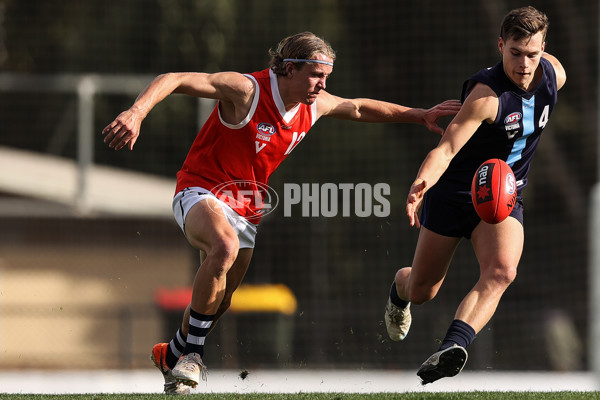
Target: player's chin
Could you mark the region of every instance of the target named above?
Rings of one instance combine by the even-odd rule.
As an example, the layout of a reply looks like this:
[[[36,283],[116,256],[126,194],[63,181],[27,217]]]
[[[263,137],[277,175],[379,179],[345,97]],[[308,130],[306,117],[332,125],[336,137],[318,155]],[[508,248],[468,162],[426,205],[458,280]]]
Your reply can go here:
[[[531,77],[530,78],[530,74],[524,73],[516,73],[514,78],[516,82],[522,85],[526,84]]]
[[[313,104],[317,99],[319,95],[319,93],[310,93],[305,100],[305,103],[309,105]]]

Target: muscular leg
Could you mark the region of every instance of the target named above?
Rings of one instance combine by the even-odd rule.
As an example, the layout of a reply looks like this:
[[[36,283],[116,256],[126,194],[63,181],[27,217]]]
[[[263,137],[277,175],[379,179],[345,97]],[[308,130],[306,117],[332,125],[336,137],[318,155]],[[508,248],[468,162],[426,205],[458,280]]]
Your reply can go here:
[[[442,284],[455,251],[460,241],[460,238],[449,237],[437,234],[421,226],[412,266],[400,269],[395,276],[396,287],[398,295],[401,299],[409,301],[416,304],[421,304],[434,298]]]
[[[240,285],[247,271],[253,252],[253,248],[244,248],[239,250],[238,256],[232,266],[227,273],[225,292],[210,329],[211,331],[215,326],[217,321],[229,307],[231,303],[231,299],[234,292]],[[182,325],[182,333],[187,336],[189,327],[189,310],[190,306],[188,306],[184,313]],[[200,251],[200,258],[202,263],[207,255],[202,251]]]
[[[412,266],[398,270],[395,277],[386,306],[384,316],[387,332],[391,340],[398,341],[403,340],[408,333],[412,322],[412,318],[409,307],[410,303],[421,304],[435,297],[445,278],[450,262],[461,238],[440,235],[429,230],[425,227],[421,227]]]
[[[424,385],[442,378],[455,376],[463,369],[468,357],[465,349],[493,315],[502,295],[510,283],[514,280],[523,245],[523,226],[515,219],[510,217],[501,223],[495,225],[480,223],[472,233],[471,240],[480,265],[480,279],[462,301],[439,349],[423,363],[417,372]],[[399,295],[416,303],[428,301],[436,295],[443,281],[450,261],[460,239],[440,236],[422,228],[412,269],[404,269],[397,272],[396,281]]]
[[[253,249],[239,249],[239,239],[216,199],[209,198],[195,204],[188,212],[185,222],[185,234],[190,244],[200,251],[202,262],[194,278],[191,303],[185,313],[181,331],[187,334],[186,343],[181,356],[172,370],[172,376],[178,382],[195,387],[201,379],[206,380],[206,368],[202,360],[204,349],[205,338],[212,328],[214,321],[220,317],[229,306],[232,294],[239,285],[247,270]]]
[[[215,200],[207,199],[196,204],[189,210],[185,223],[186,236],[191,245],[206,255],[196,274],[193,284],[191,307],[196,312],[207,315],[212,315],[216,314],[225,295],[227,280],[227,274],[238,257],[239,247],[239,241],[237,235],[227,220],[221,208]]]
[[[476,333],[480,331],[493,315],[501,297],[508,286],[514,279],[521,254],[523,242],[523,232],[522,225],[515,219],[510,216],[507,220],[495,225],[480,223],[472,233],[471,240],[480,265],[480,279],[474,287],[462,301],[448,330],[437,352],[430,356],[421,366],[417,372],[423,384],[434,382],[441,378],[454,376],[462,370],[468,358],[466,347],[474,340]],[[443,277],[442,270],[438,269],[439,284],[433,283],[430,297],[434,297]],[[443,244],[444,240],[438,239],[439,244]]]
[[[243,248],[238,251],[237,256],[235,260],[227,272],[225,290],[210,327],[206,335],[214,329],[217,321],[230,306],[233,293],[239,286],[246,273],[252,257],[253,248]],[[189,332],[190,310],[189,304],[184,311],[181,326],[181,332],[183,344],[176,334],[170,344],[167,357],[167,363],[169,368],[173,368],[177,362],[184,349],[186,338]],[[199,249],[201,266],[206,261],[207,255],[204,250]]]
[[[480,223],[473,232],[471,240],[480,266],[480,277],[477,283],[462,301],[456,313],[455,318],[468,323],[477,333],[481,330],[494,314],[501,297],[511,282],[515,279],[517,268],[522,252],[524,240],[523,226],[515,219],[510,217],[503,222],[493,225]]]

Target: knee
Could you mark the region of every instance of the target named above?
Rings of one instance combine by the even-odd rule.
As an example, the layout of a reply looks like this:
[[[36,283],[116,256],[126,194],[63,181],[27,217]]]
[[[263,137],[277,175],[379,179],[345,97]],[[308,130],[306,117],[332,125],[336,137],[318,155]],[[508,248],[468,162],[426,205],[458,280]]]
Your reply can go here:
[[[205,264],[209,264],[213,267],[215,276],[225,275],[231,267],[236,259],[239,251],[239,242],[236,236],[232,238],[221,238],[213,243],[210,249],[207,253],[207,258],[205,262],[210,258],[210,262]]]
[[[507,264],[501,264],[487,269],[488,272],[483,274],[481,277],[491,284],[499,288],[505,289],[516,279],[517,271],[516,266],[512,266]]]
[[[225,263],[232,264],[237,257],[239,250],[239,241],[236,235],[235,237],[221,238],[213,244],[211,251],[211,255],[216,258],[223,261]]]

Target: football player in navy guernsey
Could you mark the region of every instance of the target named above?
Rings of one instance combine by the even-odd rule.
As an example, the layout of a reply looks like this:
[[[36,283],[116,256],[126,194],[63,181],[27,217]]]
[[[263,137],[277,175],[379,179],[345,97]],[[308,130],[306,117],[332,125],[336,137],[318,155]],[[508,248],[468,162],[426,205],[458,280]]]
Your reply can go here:
[[[417,373],[424,385],[442,378],[454,376],[462,370],[468,358],[466,348],[492,317],[503,294],[515,277],[524,242],[522,189],[526,186],[529,166],[542,132],[557,101],[557,92],[566,82],[565,70],[556,58],[545,52],[545,39],[548,27],[547,15],[531,7],[523,7],[509,12],[503,19],[497,46],[502,60],[494,67],[481,70],[464,83],[462,94],[463,106],[451,122],[437,147],[429,152],[422,164],[408,194],[406,210],[411,225],[420,229],[412,266],[397,270],[385,311],[386,328],[391,339],[397,341],[405,339],[411,324],[410,303],[418,305],[433,299],[442,285],[456,248],[463,237],[470,239],[480,267],[480,279],[461,302],[438,350],[422,364]],[[489,224],[480,220],[472,204],[470,186],[478,165],[491,158],[499,158],[511,165],[516,177],[518,194],[517,203],[509,217],[497,224]],[[417,213],[422,204],[421,221]]]

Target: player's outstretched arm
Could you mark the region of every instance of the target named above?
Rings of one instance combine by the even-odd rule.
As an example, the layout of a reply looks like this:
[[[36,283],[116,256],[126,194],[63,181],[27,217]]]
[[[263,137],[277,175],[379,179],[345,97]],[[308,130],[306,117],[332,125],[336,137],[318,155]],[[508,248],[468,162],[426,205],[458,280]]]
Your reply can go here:
[[[319,116],[327,116],[335,118],[363,122],[381,122],[404,123],[412,123],[425,125],[431,131],[442,134],[444,130],[437,124],[440,117],[456,115],[462,106],[459,100],[448,100],[429,109],[413,108],[404,106],[397,104],[366,98],[348,99],[338,97],[323,91],[320,96],[317,104],[319,112]]]
[[[191,96],[218,99],[222,101],[229,116],[230,112],[234,114],[236,109],[240,109],[244,112],[245,105],[251,101],[254,91],[254,87],[251,81],[243,75],[233,72],[222,72],[213,74],[199,73],[169,73],[160,75],[153,80],[139,95],[132,106],[118,115],[116,119],[106,126],[101,133],[105,135],[104,142],[117,151],[125,147],[132,150],[139,136],[141,123],[148,113],[160,102],[173,93],[187,94]]]
[[[420,227],[418,213],[423,197],[427,190],[434,186],[445,171],[454,157],[474,133],[483,121],[489,121],[494,119],[498,105],[498,99],[490,88],[484,85],[478,84],[471,92],[462,108],[449,125],[444,135],[437,146],[428,153],[419,170],[416,178],[411,186],[407,200],[406,212],[411,226]]]

